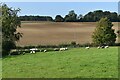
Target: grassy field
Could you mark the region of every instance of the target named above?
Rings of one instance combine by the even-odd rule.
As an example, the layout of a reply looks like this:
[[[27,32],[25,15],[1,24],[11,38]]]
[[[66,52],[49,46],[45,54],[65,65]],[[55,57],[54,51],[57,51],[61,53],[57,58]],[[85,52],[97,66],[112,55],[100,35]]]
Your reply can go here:
[[[86,50],[85,48],[76,48],[70,49],[66,51],[59,51],[47,52],[45,53],[41,52],[34,54],[30,54],[28,53],[24,55],[15,56],[7,57],[2,59],[3,65],[2,63],[3,69],[3,75],[2,73],[3,78],[44,78],[42,77],[47,78],[117,78],[118,72],[118,48],[116,47],[111,47],[107,49],[101,49],[91,48]]]
[[[84,44],[87,43],[91,43],[92,41],[92,40],[91,36],[93,32],[96,27],[96,22],[57,22],[59,23],[53,22],[25,22],[27,23],[22,22],[21,26],[23,27],[17,30],[23,33],[23,37],[18,43],[18,45],[40,45],[38,44],[45,45],[51,45],[55,44],[56,46],[56,44],[71,43],[72,41],[76,41],[76,43]],[[116,22],[112,23],[114,24],[113,28],[116,30],[115,33],[118,29],[118,23]]]

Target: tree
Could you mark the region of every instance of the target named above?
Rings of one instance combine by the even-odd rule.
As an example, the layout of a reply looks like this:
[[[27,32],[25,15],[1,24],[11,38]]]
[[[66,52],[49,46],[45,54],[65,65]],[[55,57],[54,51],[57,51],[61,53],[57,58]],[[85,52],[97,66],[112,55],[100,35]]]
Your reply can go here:
[[[55,20],[55,22],[63,22],[64,20],[64,18],[60,15],[56,15]]]
[[[115,43],[116,39],[116,34],[113,32],[116,30],[112,29],[113,24],[111,23],[113,22],[109,22],[111,21],[106,17],[107,18],[101,18],[97,25],[97,26],[94,32],[93,31],[92,39],[93,37],[93,42],[97,45],[113,45]]]
[[[107,17],[109,19],[111,20],[109,21],[116,22],[120,19],[118,19],[119,17],[117,13],[115,12],[105,11],[99,10],[95,10],[97,11],[90,12],[84,16],[83,21],[90,22],[94,22],[98,21],[102,18]]]
[[[21,23],[19,19],[17,13],[21,10],[18,8],[19,9],[14,9],[10,8],[5,4],[3,4],[2,7],[2,17],[1,15],[2,21],[2,55],[5,56],[3,55],[8,55],[10,50],[16,47],[16,42],[19,41],[22,36],[22,33],[18,32],[17,33],[17,28],[20,27],[21,27]]]
[[[66,18],[64,18],[66,22],[72,22],[77,21],[77,14],[73,11],[75,10],[73,10],[69,11],[69,14],[64,17]]]

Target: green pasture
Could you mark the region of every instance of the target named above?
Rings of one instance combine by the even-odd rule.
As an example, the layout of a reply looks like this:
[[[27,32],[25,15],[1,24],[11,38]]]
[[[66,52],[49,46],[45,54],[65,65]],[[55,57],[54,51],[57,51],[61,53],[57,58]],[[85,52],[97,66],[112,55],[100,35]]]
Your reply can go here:
[[[43,52],[39,52],[35,54],[26,53],[25,55],[9,56],[2,59],[2,77],[5,78],[117,78],[118,76],[118,48],[116,47],[111,47],[106,49],[89,48],[91,49],[79,48],[72,48],[65,51],[57,51]]]

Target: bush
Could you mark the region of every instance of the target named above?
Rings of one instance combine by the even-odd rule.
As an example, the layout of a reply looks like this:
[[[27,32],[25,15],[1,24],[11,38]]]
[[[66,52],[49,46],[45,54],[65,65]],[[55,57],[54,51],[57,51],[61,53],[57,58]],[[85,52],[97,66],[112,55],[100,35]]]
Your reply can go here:
[[[73,47],[76,47],[76,42],[74,41],[72,41],[70,45]]]
[[[66,47],[72,46],[69,44],[60,44],[60,46],[59,44],[57,48]]]
[[[14,42],[10,41],[3,41],[2,44],[2,56],[10,55],[9,54],[11,49],[15,49],[16,47]]]

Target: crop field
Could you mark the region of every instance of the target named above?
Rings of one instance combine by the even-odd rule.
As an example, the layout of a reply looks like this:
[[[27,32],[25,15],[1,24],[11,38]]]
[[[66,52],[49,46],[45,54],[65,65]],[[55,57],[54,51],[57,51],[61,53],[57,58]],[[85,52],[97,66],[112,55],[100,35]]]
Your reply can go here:
[[[91,49],[79,48],[72,48],[65,51],[52,51],[44,53],[45,52],[39,52],[35,54],[26,53],[25,55],[13,56],[9,56],[2,59],[3,72],[2,74],[3,78],[118,78],[118,48],[116,47],[111,47],[106,49],[89,48]]]
[[[76,43],[82,44],[87,43],[91,43],[92,41],[92,40],[91,36],[96,26],[96,22],[36,22],[32,21],[34,22],[22,22],[22,28],[20,28],[17,30],[23,33],[23,38],[21,38],[21,40],[16,44],[21,45],[40,45],[38,44],[45,45],[49,45],[56,44],[54,45],[58,44],[71,43],[72,41],[76,41]],[[115,33],[118,29],[118,23],[116,22],[112,23],[114,24],[113,28],[116,30]]]

